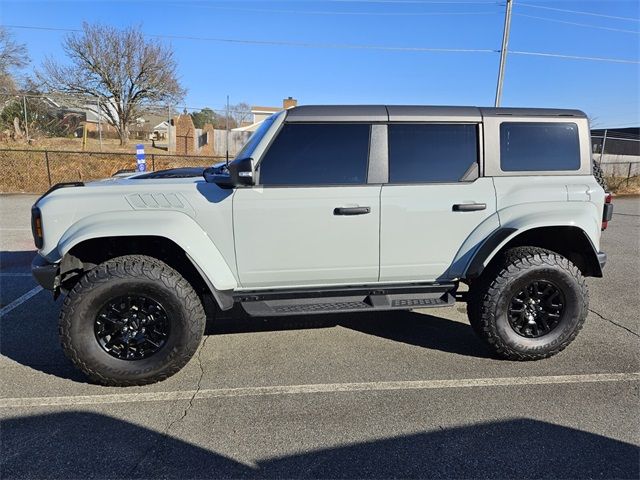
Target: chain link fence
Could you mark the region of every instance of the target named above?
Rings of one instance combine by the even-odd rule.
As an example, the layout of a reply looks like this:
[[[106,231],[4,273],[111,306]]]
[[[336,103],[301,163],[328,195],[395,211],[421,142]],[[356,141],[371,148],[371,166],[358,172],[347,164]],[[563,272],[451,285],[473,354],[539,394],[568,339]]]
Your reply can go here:
[[[57,183],[79,181],[91,181],[110,177],[120,171],[136,169],[136,155],[129,153],[104,152],[34,150],[5,149],[0,151],[0,193],[41,193]],[[147,170],[152,171],[183,167],[206,167],[223,160],[223,157],[203,156],[191,156],[163,154],[146,154]]]
[[[624,129],[605,129],[592,131],[592,151],[596,162],[601,166],[610,190],[614,192],[627,191],[631,193],[640,193],[640,128],[626,128]]]

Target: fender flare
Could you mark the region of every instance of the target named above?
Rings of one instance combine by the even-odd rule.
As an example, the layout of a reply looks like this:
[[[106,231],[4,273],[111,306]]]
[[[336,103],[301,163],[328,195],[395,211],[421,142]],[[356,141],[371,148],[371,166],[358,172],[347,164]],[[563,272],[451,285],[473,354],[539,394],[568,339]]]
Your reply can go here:
[[[60,238],[55,253],[47,255],[50,261],[58,262],[75,246],[87,240],[108,237],[147,236],[164,237],[178,245],[202,275],[214,295],[216,290],[220,293],[236,289],[238,285],[236,277],[220,252],[204,230],[190,217],[186,213],[171,211],[146,211],[107,212],[86,217],[71,225]]]
[[[588,261],[594,270],[594,276],[602,276],[602,265],[599,259],[600,255],[596,246],[599,242],[600,226],[597,220],[599,216],[595,204],[584,202],[548,202],[541,211],[539,204],[524,204],[512,206],[498,212],[500,224],[484,241],[477,245],[466,266],[459,277],[469,279],[477,278],[491,261],[503,248],[517,237],[533,230],[543,228],[573,228],[582,234],[588,242],[590,249]],[[470,236],[465,245],[469,242],[473,243],[474,239]],[[467,244],[466,249],[471,249]]]

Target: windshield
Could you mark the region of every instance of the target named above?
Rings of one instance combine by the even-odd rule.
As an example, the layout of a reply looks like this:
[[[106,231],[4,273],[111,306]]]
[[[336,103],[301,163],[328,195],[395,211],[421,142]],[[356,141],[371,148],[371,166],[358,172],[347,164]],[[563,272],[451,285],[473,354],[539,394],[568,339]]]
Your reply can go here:
[[[253,152],[265,135],[279,114],[274,114],[267,118],[262,123],[254,133],[250,136],[248,141],[236,156],[235,159],[240,159],[249,158],[252,156]]]

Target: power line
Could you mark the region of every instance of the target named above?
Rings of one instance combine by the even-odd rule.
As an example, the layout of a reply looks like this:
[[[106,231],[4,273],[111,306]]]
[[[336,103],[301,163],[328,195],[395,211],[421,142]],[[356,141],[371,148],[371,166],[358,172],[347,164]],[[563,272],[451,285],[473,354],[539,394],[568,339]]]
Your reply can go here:
[[[227,11],[233,11],[267,13],[292,14],[311,15],[327,15],[350,16],[456,16],[491,15],[497,13],[492,11],[472,12],[360,12],[338,11],[316,11],[272,9],[233,7],[225,7],[209,5],[203,5],[199,7]]]
[[[487,5],[493,3],[504,3],[502,2],[498,2],[471,0],[468,1],[464,0],[454,1],[456,0],[280,0],[283,1],[288,1],[298,3],[313,2],[344,3],[397,4],[421,4],[425,5],[434,4],[483,4]],[[582,3],[602,3],[602,0],[540,0],[542,2],[556,3],[561,2],[571,3],[576,1],[580,1]],[[636,3],[637,0],[607,0],[608,2],[629,3]],[[239,1],[254,1],[252,0],[209,0],[227,3],[235,3]]]
[[[0,98],[31,99],[38,99],[49,100],[57,103],[67,101],[71,101],[75,105],[66,105],[72,108],[84,108],[91,109],[96,106],[96,103],[104,104],[109,102],[84,95],[68,93],[58,91],[46,92],[37,94],[30,92],[18,92],[0,91]],[[197,110],[201,111],[206,109],[218,113],[226,113],[245,114],[250,113],[250,110],[241,110],[234,108],[227,109],[226,107],[214,108],[216,106],[187,106],[178,102],[170,104],[176,111],[182,109],[195,112]],[[167,107],[167,103],[151,103],[141,105],[139,108],[142,113],[149,114],[163,115]]]
[[[150,37],[169,39],[201,41],[247,45],[256,45],[324,49],[342,49],[386,51],[438,53],[498,53],[501,51],[494,49],[460,48],[405,47],[376,45],[356,44],[311,43],[305,42],[237,39],[176,35],[146,34]],[[524,55],[551,57],[579,60],[597,61],[626,64],[640,64],[638,60],[603,57],[581,56],[541,52],[511,51],[509,53]],[[52,31],[79,32],[83,31],[78,29],[16,25],[2,25],[7,28]]]
[[[289,41],[265,40],[236,39],[182,35],[160,34],[145,34],[150,37],[181,40],[208,41],[222,43],[227,43],[251,45],[295,47],[303,48],[330,49],[349,49],[372,50],[413,52],[472,53],[495,53],[496,49],[448,48],[387,46],[379,45],[353,44],[316,43]],[[42,27],[18,25],[2,25],[6,28],[73,32],[83,32],[79,29],[74,29],[51,27]]]
[[[382,4],[417,4],[428,5],[432,4],[465,5],[475,4],[480,5],[486,5],[497,4],[500,2],[494,1],[466,0],[461,0],[457,1],[453,0],[322,0],[331,3],[359,3]],[[307,1],[313,2],[317,0],[308,0]],[[297,3],[300,0],[296,0]]]
[[[209,41],[225,43],[248,44],[271,46],[279,46],[320,49],[349,49],[411,52],[456,53],[496,53],[495,49],[448,48],[420,47],[409,47],[357,44],[310,43],[306,42],[284,41],[256,40],[228,39],[215,38],[174,35],[158,35],[150,34],[149,36],[162,38],[204,41]]]
[[[555,7],[551,7],[526,3],[518,2],[517,6],[522,6],[530,8],[535,8],[555,11],[585,15],[628,21],[640,22],[640,19],[636,18],[615,16],[590,12],[581,11],[565,9]]]
[[[640,34],[640,31],[632,30],[620,29],[602,26],[567,21],[545,17],[542,17],[525,14],[517,13],[513,13],[517,16],[540,20],[571,25],[589,28],[599,29],[604,30],[618,32],[636,34],[636,35]]]
[[[582,56],[561,54],[541,52],[517,51],[510,50],[509,53],[511,54],[548,57],[578,60],[598,61],[605,62],[628,64],[640,64],[639,60],[620,59],[604,57],[598,57]]]

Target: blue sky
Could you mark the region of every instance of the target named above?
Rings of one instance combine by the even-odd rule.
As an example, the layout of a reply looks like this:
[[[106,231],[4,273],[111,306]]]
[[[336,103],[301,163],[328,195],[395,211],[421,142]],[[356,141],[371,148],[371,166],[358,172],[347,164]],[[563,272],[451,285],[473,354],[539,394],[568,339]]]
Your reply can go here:
[[[283,97],[294,96],[303,104],[355,103],[493,105],[499,54],[494,52],[443,53],[334,48],[304,48],[296,46],[273,46],[215,42],[204,38],[277,41],[327,44],[500,50],[505,3],[487,0],[423,0],[172,1],[0,1],[1,24],[76,29],[83,21],[108,23],[118,26],[141,25],[144,33],[198,37],[202,40],[168,39],[176,52],[182,84],[188,89],[185,106],[222,108],[228,93],[232,103],[243,101],[253,104],[279,106]],[[566,59],[510,54],[507,65],[502,106],[566,107],[583,109],[594,119],[597,127],[640,125],[640,65]],[[572,1],[515,0],[509,50],[637,60],[640,56],[640,2],[634,0]],[[64,56],[59,44],[65,32],[18,29],[11,29],[17,40],[27,44],[35,68],[47,54],[55,58]],[[586,12],[590,15],[561,11],[556,9]]]

